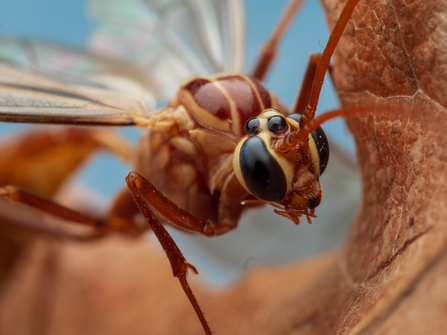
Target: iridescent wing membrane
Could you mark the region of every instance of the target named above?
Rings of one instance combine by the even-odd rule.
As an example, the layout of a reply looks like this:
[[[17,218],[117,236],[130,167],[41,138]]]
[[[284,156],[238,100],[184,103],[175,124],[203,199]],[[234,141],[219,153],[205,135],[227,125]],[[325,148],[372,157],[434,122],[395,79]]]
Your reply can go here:
[[[93,87],[67,84],[42,75],[29,72],[6,65],[0,63],[0,122],[73,124],[114,126],[141,125],[147,123],[145,116],[149,110],[139,97],[124,93],[118,93]]]
[[[90,15],[99,22],[98,29],[93,33],[88,52],[42,42],[22,40],[0,36],[0,122],[81,124],[88,125],[131,125],[144,126],[156,102],[162,102],[172,98],[182,80],[193,75],[209,75],[218,71],[240,72],[244,61],[245,31],[243,4],[237,0],[211,1],[195,0],[160,1],[138,0],[112,0],[105,3],[99,0],[92,0],[88,3]]]
[[[243,71],[245,43],[245,19],[242,1],[236,0],[163,0],[114,0],[108,1],[105,7],[103,0],[89,0],[89,11],[93,18],[101,23],[93,35],[90,44],[91,50],[129,61],[146,69],[158,84],[162,100],[170,99],[174,95],[181,80],[189,76],[196,75],[204,76],[223,71],[238,73]]]

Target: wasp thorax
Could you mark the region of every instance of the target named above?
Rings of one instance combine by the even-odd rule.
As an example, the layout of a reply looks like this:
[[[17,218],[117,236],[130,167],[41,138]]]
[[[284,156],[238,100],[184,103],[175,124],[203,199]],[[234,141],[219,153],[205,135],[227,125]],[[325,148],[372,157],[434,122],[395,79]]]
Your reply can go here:
[[[328,150],[327,140],[322,129],[316,134],[319,141],[315,140],[313,133],[308,135],[308,140],[297,144],[287,152],[279,152],[276,148],[275,144],[291,132],[299,131],[299,117],[293,114],[287,118],[275,109],[267,109],[257,117],[249,119],[246,123],[244,128],[246,135],[239,143],[235,151],[233,162],[235,174],[242,186],[251,194],[261,200],[268,202],[276,202],[286,207],[299,210],[315,208],[320,203],[322,194],[319,182],[319,177],[327,164]]]
[[[221,131],[230,132],[238,136],[243,136],[244,132],[244,126],[247,120],[259,115],[264,110],[274,106],[274,102],[270,94],[262,84],[252,77],[240,75],[221,74],[213,77],[203,78],[192,78],[184,82],[179,91],[177,97],[178,103],[182,104],[200,125],[217,129]]]

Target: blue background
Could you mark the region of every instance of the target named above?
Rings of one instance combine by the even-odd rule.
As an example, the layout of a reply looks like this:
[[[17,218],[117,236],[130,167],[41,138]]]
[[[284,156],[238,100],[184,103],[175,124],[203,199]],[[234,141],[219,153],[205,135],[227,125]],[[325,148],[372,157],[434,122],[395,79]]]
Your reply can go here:
[[[4,34],[41,39],[82,47],[86,45],[90,33],[95,27],[95,23],[85,16],[84,3],[79,0],[20,0],[8,1],[2,0],[0,4],[0,33]],[[266,82],[268,88],[277,94],[282,102],[290,106],[293,102],[302,79],[310,52],[322,52],[328,38],[327,26],[320,6],[317,1],[310,0],[306,3],[283,41],[280,54]],[[272,30],[285,6],[286,1],[254,0],[246,0],[247,28],[247,69],[251,69],[260,47]],[[81,173],[81,180],[109,199],[124,184],[124,177],[130,168],[109,156],[102,154],[95,158],[88,168]],[[345,129],[343,121],[339,120],[323,126],[330,140],[336,141],[353,155],[354,147]],[[329,80],[325,81],[321,95],[317,113],[321,113],[325,110],[338,107],[338,102]],[[9,134],[24,126],[18,125],[0,124],[0,135]],[[134,140],[138,137],[139,130],[126,130],[125,135]],[[228,272],[220,271],[221,278],[227,276]]]
[[[85,15],[83,2],[79,0],[24,0],[6,1],[2,0],[0,4],[0,33],[16,36],[24,36],[32,38],[41,39],[82,47],[86,45],[90,33],[95,27],[95,23]],[[327,41],[328,35],[327,28],[320,5],[315,1],[308,1],[293,24],[282,45],[280,54],[266,82],[268,88],[277,94],[282,102],[290,106],[293,102],[302,78],[310,52],[322,52],[323,48]],[[260,47],[272,30],[287,1],[251,0],[246,0],[247,29],[247,69],[251,69]],[[89,169],[83,173],[83,180],[92,185],[104,195],[109,196],[115,192],[122,184],[122,177],[127,171],[127,167],[102,154]],[[341,120],[336,120],[324,127],[330,139],[340,142],[344,148],[353,154],[354,148]],[[338,102],[330,82],[326,80],[321,96],[318,108],[318,112],[337,107]],[[5,134],[17,129],[18,125],[0,125],[0,133]],[[105,180],[102,173],[104,164],[108,165],[110,172]],[[134,139],[138,137],[137,133],[127,131],[127,135]]]

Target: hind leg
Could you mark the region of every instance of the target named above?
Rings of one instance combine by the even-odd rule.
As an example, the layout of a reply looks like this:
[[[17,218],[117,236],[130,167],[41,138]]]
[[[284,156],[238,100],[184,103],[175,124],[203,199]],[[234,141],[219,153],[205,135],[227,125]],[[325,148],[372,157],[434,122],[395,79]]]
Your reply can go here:
[[[63,182],[73,174],[94,153],[98,150],[105,150],[116,156],[129,161],[132,150],[125,140],[116,133],[106,130],[79,128],[65,128],[49,128],[45,130],[35,130],[29,131],[20,136],[7,141],[0,148],[0,185],[14,185],[43,196],[49,197],[53,196]]]
[[[97,150],[102,149],[125,160],[130,160],[130,154],[132,150],[127,143],[117,134],[111,131],[99,129],[71,128],[49,128],[45,130],[32,130],[5,143],[0,149],[0,155],[2,159],[0,163],[0,185],[14,185],[0,189],[0,195],[36,208],[60,218],[92,226],[98,226],[105,220],[99,220],[87,214],[82,214],[57,204],[51,198],[64,182],[85,163],[88,158]],[[41,232],[49,232],[49,228],[43,226],[44,220],[37,220],[39,224],[33,226],[27,222],[25,226]],[[126,220],[115,219],[112,225],[116,229],[123,225],[129,225]],[[116,212],[113,217],[122,218],[129,214]],[[130,206],[128,211],[137,206]]]

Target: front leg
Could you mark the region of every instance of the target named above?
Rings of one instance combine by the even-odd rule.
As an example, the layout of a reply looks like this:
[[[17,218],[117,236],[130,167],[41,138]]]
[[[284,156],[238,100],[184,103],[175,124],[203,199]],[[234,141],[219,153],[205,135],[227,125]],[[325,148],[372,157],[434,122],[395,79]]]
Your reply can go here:
[[[173,203],[160,192],[148,181],[136,172],[131,172],[126,177],[126,181],[130,191],[138,207],[158,239],[170,262],[174,277],[178,278],[185,293],[192,304],[206,334],[211,335],[211,330],[186,279],[188,269],[192,269],[197,275],[198,273],[195,267],[188,263],[177,245],[173,239],[155,215],[151,207],[153,207],[163,216],[175,225],[182,229],[194,232],[201,232],[205,226],[202,222]]]
[[[162,216],[173,225],[178,228],[190,232],[194,232],[209,236],[214,236],[224,234],[237,227],[237,222],[240,216],[240,201],[236,201],[236,206],[228,207],[222,216],[226,218],[223,222],[217,223],[210,220],[203,222],[178,206],[161,193],[153,184],[136,172],[131,172],[127,175],[126,180],[133,197],[144,216],[149,220],[146,216],[145,211],[149,211],[151,206]],[[234,182],[237,178],[230,178],[229,184]],[[228,192],[222,192],[224,197],[229,197]],[[148,207],[143,211],[140,206],[139,201],[141,202],[141,206]],[[149,207],[146,202],[142,201],[141,198],[142,196],[150,205]],[[227,203],[223,197],[221,204]],[[237,207],[236,211],[231,208]],[[222,207],[219,212],[223,212]]]
[[[242,212],[243,208],[240,203],[247,198],[247,193],[238,182],[233,173],[227,177],[221,196],[219,210],[219,219],[223,222],[217,223],[209,220],[204,222],[192,215],[175,204],[165,196],[151,183],[139,174],[135,172],[131,172],[126,177],[126,181],[132,195],[138,207],[158,239],[170,262],[174,277],[178,278],[184,290],[195,310],[206,333],[211,335],[211,331],[201,310],[186,279],[187,272],[188,268],[193,270],[197,274],[195,267],[188,263],[172,238],[158,219],[154,213],[154,209],[176,227],[189,232],[194,232],[209,236],[221,235],[226,233],[235,228]]]

